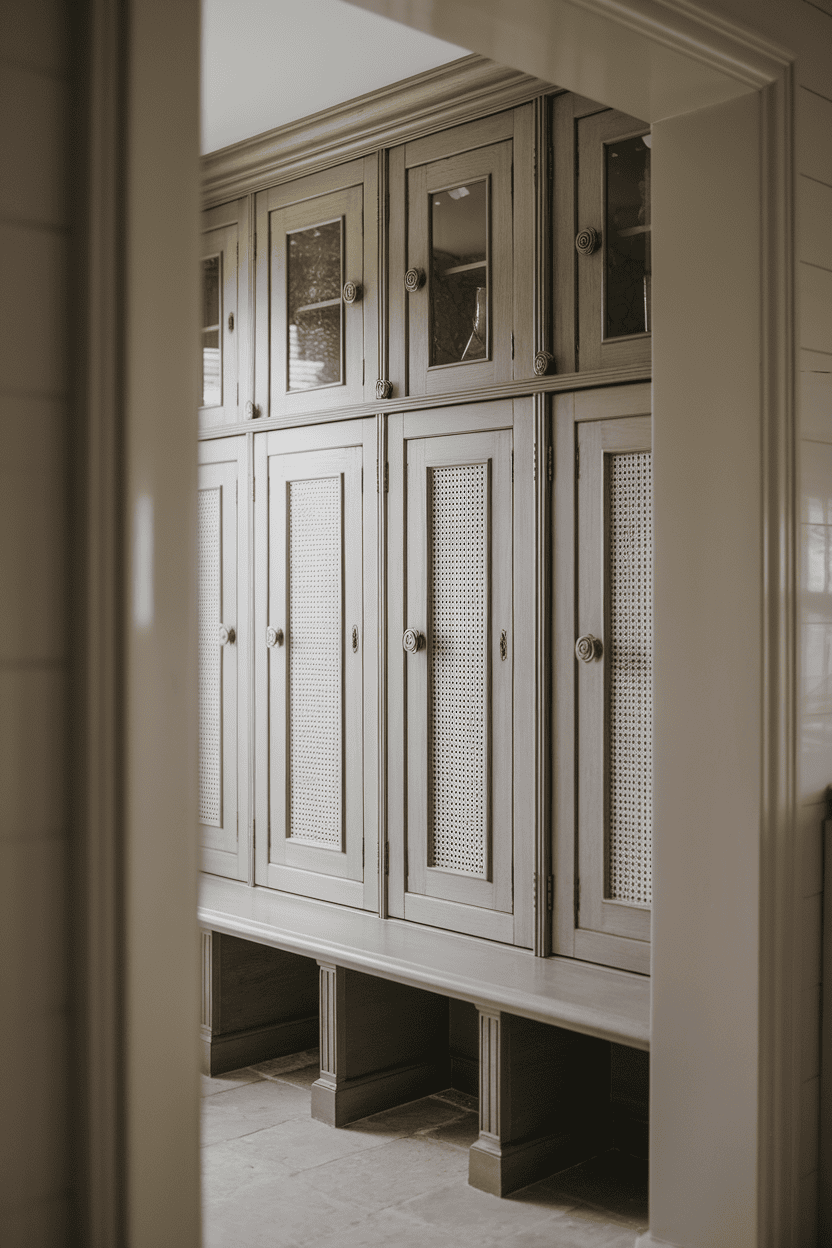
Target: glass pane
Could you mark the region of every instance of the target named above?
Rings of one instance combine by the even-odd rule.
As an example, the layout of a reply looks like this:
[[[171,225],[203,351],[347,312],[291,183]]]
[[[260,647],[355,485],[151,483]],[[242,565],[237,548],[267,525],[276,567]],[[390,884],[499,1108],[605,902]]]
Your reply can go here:
[[[429,699],[428,772],[429,781],[428,866],[487,879],[488,863],[488,606],[489,602],[488,471],[486,463],[431,469],[428,507],[430,564],[429,571]]]
[[[221,366],[221,355],[220,336],[218,330],[203,332],[202,341],[202,407],[217,406],[222,405]]]
[[[606,145],[605,338],[611,338],[650,331],[650,280],[651,267],[650,244],[650,135]]]
[[[609,616],[608,672],[609,794],[608,875],[607,896],[613,900],[648,905],[652,902],[652,589],[653,550],[652,529],[652,458],[649,452],[611,455],[608,466],[608,570]]]
[[[488,181],[481,181],[431,194],[431,344],[430,365],[441,365],[488,358]]]
[[[341,382],[342,377],[342,220],[338,220],[289,234],[287,240],[288,334],[288,388],[293,392]]]
[[[203,259],[203,305],[202,328],[218,328],[220,321],[220,255]]]
[[[290,481],[288,493],[288,535],[289,606],[288,621],[289,740],[288,763],[289,781],[288,836],[341,851],[342,847],[342,707],[341,684],[342,611],[342,516],[341,477]]]

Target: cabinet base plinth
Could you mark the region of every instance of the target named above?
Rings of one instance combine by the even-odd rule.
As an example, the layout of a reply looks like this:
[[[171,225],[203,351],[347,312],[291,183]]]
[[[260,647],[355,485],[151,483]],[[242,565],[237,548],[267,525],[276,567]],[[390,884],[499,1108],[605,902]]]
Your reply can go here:
[[[311,1117],[335,1127],[341,1127],[367,1116],[435,1092],[448,1086],[449,1072],[446,1065],[429,1063],[404,1067],[339,1082],[324,1073],[312,1086]]]

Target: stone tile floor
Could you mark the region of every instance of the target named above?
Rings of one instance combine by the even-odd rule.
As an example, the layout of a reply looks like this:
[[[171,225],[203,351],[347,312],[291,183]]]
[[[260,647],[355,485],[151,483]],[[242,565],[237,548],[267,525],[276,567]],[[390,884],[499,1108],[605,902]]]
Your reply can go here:
[[[477,1136],[476,1100],[452,1089],[375,1115],[339,1130],[310,1118],[310,1086],[318,1074],[317,1051],[309,1051],[203,1080],[203,1248],[492,1248],[632,1248],[637,1235],[647,1228],[646,1174],[642,1166],[610,1154],[532,1185],[502,1200],[467,1186],[468,1148]]]

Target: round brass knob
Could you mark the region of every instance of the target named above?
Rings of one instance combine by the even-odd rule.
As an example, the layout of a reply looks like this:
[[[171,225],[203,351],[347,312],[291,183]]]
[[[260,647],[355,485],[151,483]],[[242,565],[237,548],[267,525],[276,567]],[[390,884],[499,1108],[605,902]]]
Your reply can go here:
[[[282,646],[284,641],[284,634],[282,629],[269,627],[266,633],[266,645],[271,648],[275,646]]]
[[[601,640],[590,634],[579,636],[576,642],[575,647],[575,654],[578,659],[586,663],[589,663],[596,659],[601,657],[603,653],[603,645]]]
[[[345,303],[352,304],[359,300],[363,293],[361,285],[348,280],[343,287],[343,298]]]
[[[234,643],[236,639],[235,629],[233,627],[229,628],[220,623],[219,628],[218,639],[221,646]]]
[[[600,243],[600,235],[593,227],[588,227],[578,232],[575,241],[576,250],[580,254],[588,256],[594,253],[597,249]]]
[[[553,355],[549,351],[542,350],[535,355],[533,363],[533,371],[536,376],[545,376],[552,370],[555,360]]]
[[[419,290],[426,280],[424,271],[419,268],[412,268],[407,270],[404,280],[405,290],[411,293]]]
[[[415,653],[425,647],[425,637],[420,631],[412,629],[407,629],[403,635],[402,641],[403,649],[408,653]]]

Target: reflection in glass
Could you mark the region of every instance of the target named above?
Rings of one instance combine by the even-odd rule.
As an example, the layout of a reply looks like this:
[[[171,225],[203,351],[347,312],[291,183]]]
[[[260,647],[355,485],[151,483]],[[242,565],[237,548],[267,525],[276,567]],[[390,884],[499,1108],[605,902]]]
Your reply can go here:
[[[650,245],[650,135],[611,143],[606,146],[605,315],[604,335],[607,339],[650,331],[651,264]]]
[[[488,182],[484,180],[431,194],[431,346],[430,365],[441,365],[488,358]]]
[[[342,221],[339,219],[289,234],[287,238],[288,354],[288,390],[299,391],[342,382]]]
[[[222,382],[220,324],[221,319],[220,296],[220,256],[216,255],[203,260],[202,302],[202,398],[201,403],[203,407],[218,406],[222,405]]]

